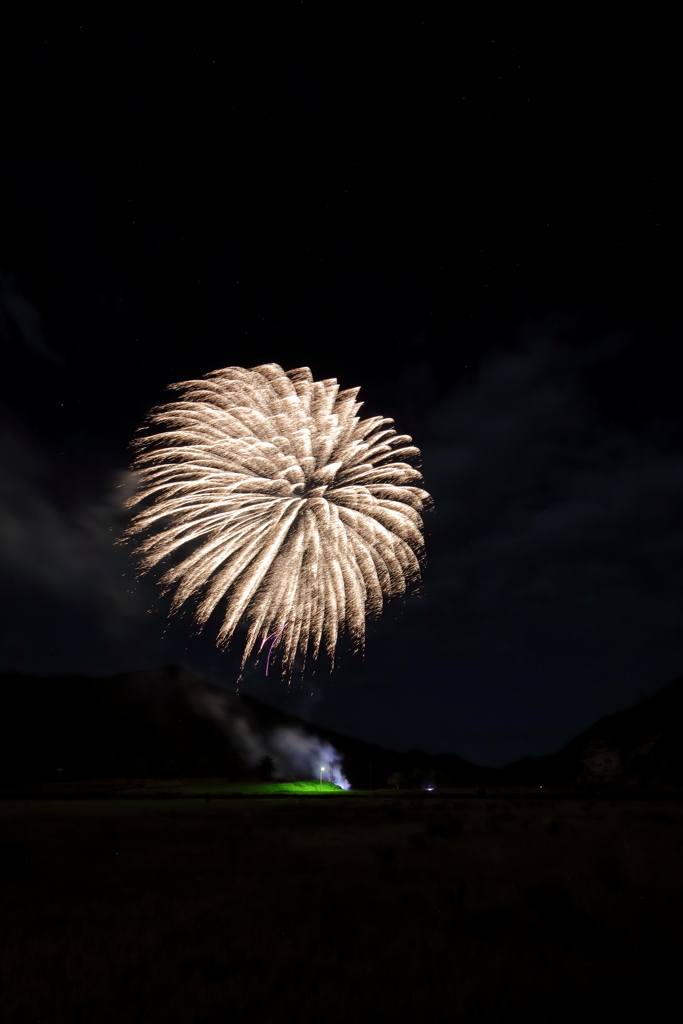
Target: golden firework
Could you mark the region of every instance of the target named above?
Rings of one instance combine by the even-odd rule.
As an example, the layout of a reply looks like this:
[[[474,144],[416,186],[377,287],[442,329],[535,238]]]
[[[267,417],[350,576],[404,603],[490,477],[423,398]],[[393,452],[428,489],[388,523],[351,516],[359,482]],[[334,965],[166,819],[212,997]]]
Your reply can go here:
[[[124,536],[147,535],[137,549],[141,576],[183,548],[182,559],[168,568],[160,580],[164,593],[175,587],[169,614],[176,613],[189,598],[198,598],[194,617],[200,629],[224,598],[225,612],[216,643],[225,649],[240,621],[249,623],[242,668],[260,639],[281,636],[282,673],[291,676],[297,654],[316,658],[323,642],[333,664],[339,634],[345,633],[355,651],[364,646],[365,618],[379,616],[385,600],[405,593],[407,586],[419,583],[424,550],[421,513],[432,502],[427,492],[415,485],[423,476],[405,460],[420,454],[408,435],[398,435],[386,417],[359,418],[358,388],[340,391],[336,379],[314,381],[308,367],[285,371],[272,363],[252,368],[226,367],[197,380],[170,385],[182,397],[151,411],[145,426],[162,427],[164,432],[146,433],[133,442],[140,489],[125,505],[143,504]]]

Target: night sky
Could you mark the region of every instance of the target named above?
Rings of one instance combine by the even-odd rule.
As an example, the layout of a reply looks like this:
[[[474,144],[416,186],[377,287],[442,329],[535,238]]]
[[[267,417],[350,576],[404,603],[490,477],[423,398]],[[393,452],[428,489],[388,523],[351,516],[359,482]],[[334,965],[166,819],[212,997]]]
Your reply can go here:
[[[464,23],[446,5],[393,7],[390,21],[351,8],[284,2],[248,8],[252,15],[187,13],[162,20],[152,4],[98,5],[98,13],[28,17],[2,36],[0,60],[4,101],[0,151],[0,339],[3,371],[0,398],[0,672],[104,675],[175,663],[235,689],[238,656],[214,650],[215,621],[198,637],[186,616],[170,623],[152,581],[136,583],[129,551],[113,544],[127,521],[120,504],[130,489],[128,444],[149,408],[169,398],[166,386],[229,365],[310,366],[315,378],[337,377],[342,387],[360,386],[365,415],[390,415],[423,451],[423,474],[436,508],[427,518],[424,595],[389,604],[382,621],[369,627],[365,662],[343,656],[338,670],[286,686],[260,667],[247,672],[241,690],[337,731],[397,749],[421,748],[491,765],[555,751],[601,716],[632,705],[683,672],[683,415],[681,411],[681,187],[678,60],[663,39],[628,25],[603,33],[578,25]]]

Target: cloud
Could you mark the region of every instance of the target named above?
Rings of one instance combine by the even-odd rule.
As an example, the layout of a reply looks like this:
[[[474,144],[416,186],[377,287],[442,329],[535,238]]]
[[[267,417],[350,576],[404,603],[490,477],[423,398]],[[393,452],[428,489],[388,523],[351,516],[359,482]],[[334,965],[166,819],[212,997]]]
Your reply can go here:
[[[486,618],[533,625],[557,616],[559,625],[581,626],[581,633],[603,637],[627,617],[658,621],[669,598],[683,595],[683,456],[664,429],[653,426],[637,432],[604,421],[586,389],[585,371],[597,362],[610,359],[627,340],[610,337],[590,347],[566,343],[544,326],[525,331],[517,351],[495,353],[483,364],[476,378],[461,388],[434,416],[435,442],[425,453],[424,472],[437,497],[432,563],[427,590],[429,612],[451,617],[461,651],[480,641]],[[458,629],[458,619],[467,621],[467,629]]]
[[[0,271],[0,337],[8,344],[16,337],[34,354],[60,367],[65,363],[64,357],[49,346],[45,340],[40,312],[21,292],[17,287],[13,276]]]
[[[105,491],[93,500],[64,503],[55,498],[52,485],[60,470],[12,424],[0,418],[0,595],[3,639],[0,669],[53,674],[61,671],[104,672],[140,667],[136,658],[148,663],[153,646],[146,621],[149,594],[135,584],[127,553],[113,546],[122,521],[122,503],[133,482],[128,472],[111,478]]]

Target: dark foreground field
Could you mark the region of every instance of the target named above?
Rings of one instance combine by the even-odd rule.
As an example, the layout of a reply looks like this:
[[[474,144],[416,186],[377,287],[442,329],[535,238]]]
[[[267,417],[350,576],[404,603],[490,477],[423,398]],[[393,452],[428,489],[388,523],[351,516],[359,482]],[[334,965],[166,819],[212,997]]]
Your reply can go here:
[[[5,800],[0,803],[2,915],[0,1020],[36,1024],[103,1024],[231,1022],[338,1024],[359,1021],[463,1022],[558,1021],[649,1018],[678,1003],[683,931],[683,803],[673,800],[486,798],[339,795],[330,798],[272,799]]]

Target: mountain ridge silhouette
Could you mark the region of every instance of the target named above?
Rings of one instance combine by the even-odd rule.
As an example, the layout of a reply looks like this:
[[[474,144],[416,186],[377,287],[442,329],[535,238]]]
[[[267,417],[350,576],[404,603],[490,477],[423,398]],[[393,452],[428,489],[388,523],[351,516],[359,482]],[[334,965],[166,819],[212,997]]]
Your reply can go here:
[[[679,738],[683,721],[683,675],[633,707],[603,717],[552,755],[528,756],[503,768],[480,767],[454,754],[431,755],[420,750],[396,751],[336,732],[270,706],[253,697],[230,692],[179,667],[172,665],[107,677],[71,676],[49,678],[13,673],[0,674],[0,685],[5,713],[0,724],[0,777],[9,782],[106,777],[247,777],[250,769],[226,725],[236,718],[256,736],[266,736],[275,729],[288,728],[330,743],[342,754],[345,773],[354,788],[373,788],[386,785],[389,775],[398,776],[398,785],[418,785],[429,777],[442,785],[546,785],[627,783],[631,785],[683,781],[683,752]]]

